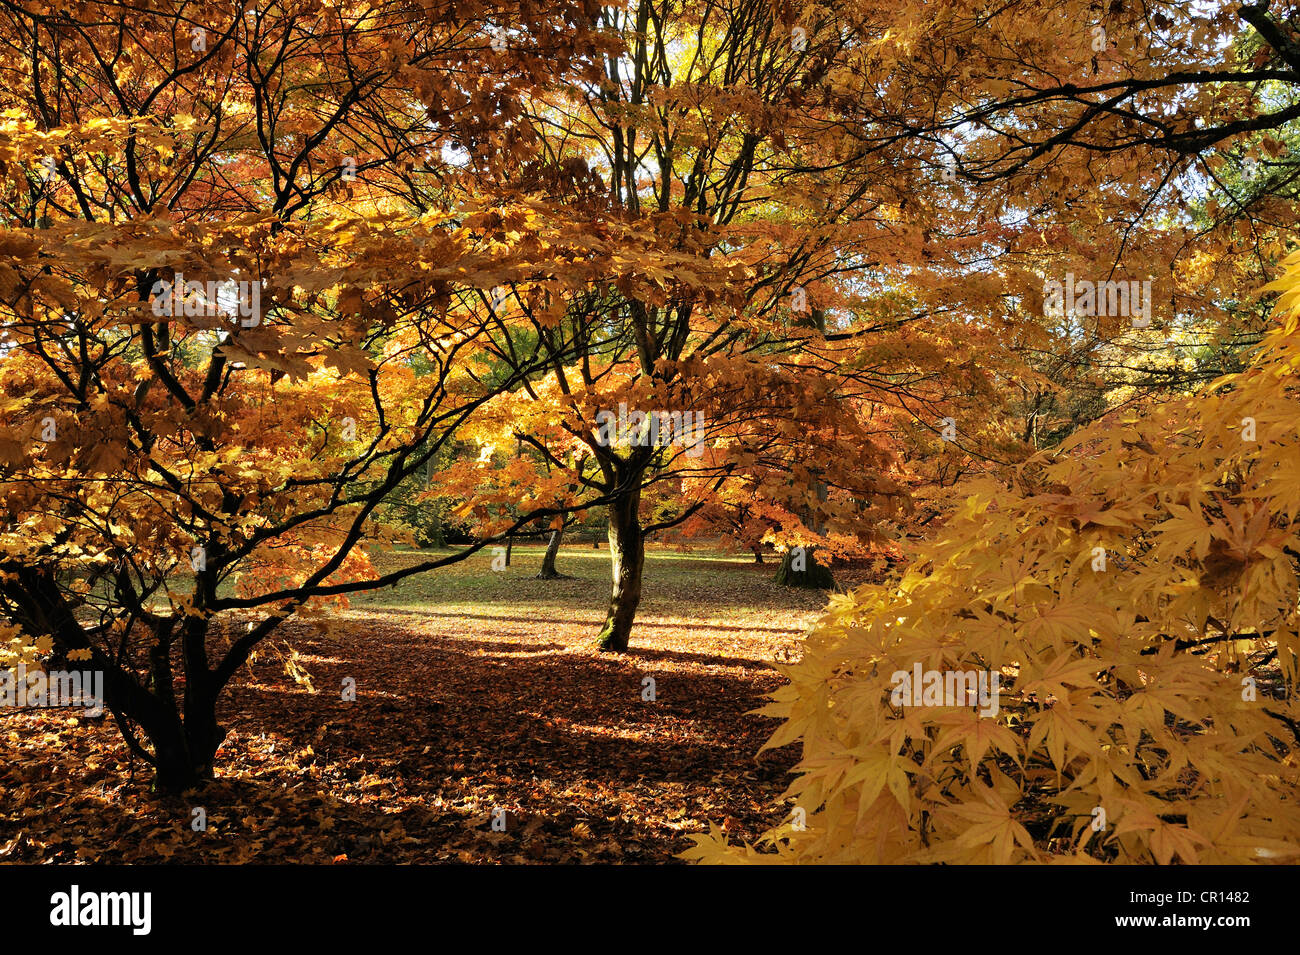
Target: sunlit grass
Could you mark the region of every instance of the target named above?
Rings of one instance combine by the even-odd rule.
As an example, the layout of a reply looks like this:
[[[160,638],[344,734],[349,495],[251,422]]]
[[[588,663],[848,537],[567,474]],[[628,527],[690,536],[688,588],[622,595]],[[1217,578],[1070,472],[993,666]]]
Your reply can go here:
[[[537,580],[545,546],[531,543],[513,548],[510,567],[499,571],[492,569],[493,551],[487,548],[459,563],[408,578],[397,585],[358,595],[350,601],[355,608],[392,609],[463,614],[467,616],[520,615],[544,611],[551,616],[560,611],[572,619],[597,622],[603,617],[609,597],[610,567],[608,547],[593,549],[588,542],[561,549],[556,567],[567,579]],[[763,621],[764,626],[774,626],[773,615],[789,617],[781,629],[801,630],[826,601],[825,593],[792,590],[774,583],[775,561],[757,565],[750,556],[713,549],[682,551],[674,547],[650,545],[647,550],[640,618],[645,623],[688,620],[721,625]],[[436,556],[457,553],[455,548],[417,550],[410,547],[377,554],[372,558],[380,574]]]

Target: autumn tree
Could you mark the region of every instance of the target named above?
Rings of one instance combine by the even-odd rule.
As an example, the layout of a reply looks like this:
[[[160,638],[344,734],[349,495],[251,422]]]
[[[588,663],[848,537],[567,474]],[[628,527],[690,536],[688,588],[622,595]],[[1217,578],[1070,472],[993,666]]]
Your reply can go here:
[[[150,2],[131,7],[90,1],[65,10],[14,2],[0,11],[0,164],[5,231],[0,239],[0,602],[9,658],[84,661],[105,674],[106,701],[133,752],[155,766],[160,787],[179,791],[210,775],[222,737],[217,700],[254,648],[291,616],[459,559],[484,545],[376,576],[360,546],[384,497],[425,467],[479,408],[566,349],[561,342],[523,355],[504,378],[485,377],[484,333],[504,320],[465,308],[461,301],[500,280],[544,282],[555,297],[582,290],[583,278],[563,278],[597,254],[502,219],[464,176],[454,150],[471,150],[484,162],[516,163],[529,154],[529,131],[518,123],[518,90],[557,62],[582,61],[590,37],[583,5],[476,8],[397,3],[354,10],[309,2],[252,6]],[[391,197],[415,185],[431,200],[423,217],[394,214]],[[556,513],[555,500],[534,497],[518,502],[518,525]],[[512,53],[496,54],[502,31],[522,33]]]
[[[868,392],[887,396],[915,365],[905,360],[882,377],[852,363],[863,342],[908,323],[839,307],[863,296],[839,278],[869,270],[882,285],[884,270],[919,257],[921,227],[901,222],[907,176],[888,174],[889,162],[860,167],[843,162],[862,114],[848,98],[832,96],[832,66],[847,66],[866,36],[861,8],[848,3],[823,12],[817,29],[799,24],[797,9],[764,3],[693,5],[649,0],[602,10],[600,24],[620,45],[602,60],[602,75],[536,91],[528,100],[528,116],[542,143],[542,154],[502,183],[525,196],[587,217],[591,242],[605,244],[634,233],[644,247],[637,259],[610,273],[599,293],[572,305],[563,322],[583,355],[570,363],[557,358],[547,378],[519,389],[539,408],[512,407],[512,427],[550,466],[559,467],[578,445],[596,470],[574,478],[590,494],[610,499],[611,601],[597,644],[612,651],[626,649],[639,598],[645,536],[690,519],[731,476],[754,466],[779,469],[806,511],[830,503],[877,518],[896,495],[890,455],[874,444],[848,405]],[[708,453],[698,459],[638,442],[602,440],[597,415],[624,409],[634,414],[692,412],[706,418]],[[648,520],[641,507],[649,485],[683,483],[696,490],[668,520]],[[917,317],[918,324],[944,329],[957,317],[938,309]],[[507,308],[534,307],[506,286]],[[949,349],[929,372],[958,363]]]
[[[1289,808],[1300,785],[1294,758],[1300,744],[1298,584],[1300,580],[1300,481],[1295,456],[1296,366],[1300,364],[1300,252],[1277,290],[1277,321],[1247,368],[1191,396],[1135,408],[1077,432],[1063,447],[1029,461],[1011,490],[991,482],[974,490],[945,530],[899,577],[838,602],[815,628],[767,712],[785,719],[768,746],[802,740],[792,819],[772,829],[756,846],[730,847],[720,830],[698,839],[690,857],[704,861],[982,863],[1088,861],[1146,864],[1294,862],[1300,853],[1300,820]],[[956,686],[953,674],[984,676]]]
[[[1253,290],[1273,277],[1294,222],[1295,130],[1300,114],[1300,59],[1294,2],[1179,4],[1151,0],[1097,5],[1057,0],[1047,3],[881,4],[870,15],[882,40],[864,47],[857,63],[838,78],[866,115],[853,161],[870,163],[872,155],[893,155],[933,182],[931,209],[939,215],[929,237],[940,247],[960,245],[967,262],[985,263],[961,285],[937,292],[949,306],[977,285],[991,317],[1002,319],[1006,344],[1032,372],[1020,398],[1027,437],[1048,444],[1134,396],[1179,391],[1239,368],[1232,357],[1261,337],[1267,312],[1253,306]],[[1069,275],[1098,282],[1141,278],[1152,283],[1149,313],[1139,316],[1078,313],[1057,318],[1043,314],[1043,283]],[[888,71],[894,82],[874,81]]]
[[[753,847],[729,847],[719,831],[701,840],[690,857],[711,861],[994,862],[1021,861],[1222,862],[1294,860],[1298,833],[1284,806],[1294,799],[1297,550],[1295,516],[1293,375],[1300,262],[1293,254],[1272,325],[1260,348],[1249,348],[1263,309],[1248,284],[1273,272],[1293,231],[1292,174],[1297,72],[1293,4],[953,4],[876,6],[877,39],[838,83],[867,112],[854,162],[889,154],[931,180],[930,239],[968,255],[947,292],[912,283],[922,301],[969,308],[982,296],[1014,355],[1037,356],[1022,395],[1027,440],[1057,446],[1003,479],[971,483],[945,526],[900,575],[834,604],[768,712],[786,720],[768,745],[802,742],[792,817]],[[1045,276],[1149,274],[1163,286],[1152,315],[1044,310]],[[1039,436],[1036,421],[1077,373],[1099,400]],[[1244,353],[1250,364],[1207,385],[1218,361]]]

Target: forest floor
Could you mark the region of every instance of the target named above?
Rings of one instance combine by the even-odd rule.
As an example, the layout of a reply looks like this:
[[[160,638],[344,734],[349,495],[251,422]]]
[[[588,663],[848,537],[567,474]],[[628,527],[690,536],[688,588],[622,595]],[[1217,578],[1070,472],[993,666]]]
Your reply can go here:
[[[331,612],[327,630],[295,622],[264,647],[227,690],[218,719],[229,729],[213,784],[178,798],[152,794],[148,766],[131,759],[110,718],[92,719],[63,709],[0,711],[0,862],[666,862],[690,846],[689,835],[719,824],[736,840],[751,840],[787,813],[780,799],[798,752],[794,746],[757,754],[777,723],[750,713],[783,681],[771,661],[797,649],[801,636],[826,603],[825,592],[790,590],[771,582],[776,566],[718,552],[649,548],[644,593],[630,652],[613,656],[592,649],[608,595],[608,551],[576,544],[561,551],[559,569],[572,579],[538,581],[542,547],[515,547],[511,568],[494,573],[489,553],[352,600],[350,608]],[[398,551],[375,559],[380,572],[429,553]],[[355,702],[341,698],[355,680]],[[842,571],[841,585],[862,578]]]

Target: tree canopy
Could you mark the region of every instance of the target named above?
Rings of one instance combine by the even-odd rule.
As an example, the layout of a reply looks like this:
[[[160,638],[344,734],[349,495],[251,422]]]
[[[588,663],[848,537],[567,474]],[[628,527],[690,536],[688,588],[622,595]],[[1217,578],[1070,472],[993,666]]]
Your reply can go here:
[[[1293,388],[1300,306],[1295,230],[1300,162],[1300,36],[1296,1],[1046,0],[479,2],[5,2],[0,25],[0,666],[94,668],[125,746],[156,769],[158,788],[181,793],[215,774],[227,686],[271,636],[299,619],[328,630],[353,597],[546,537],[542,578],[553,579],[564,534],[608,541],[609,601],[590,641],[607,655],[634,650],[649,542],[709,540],[753,554],[781,553],[780,582],[825,587],[841,569],[871,568],[872,582],[832,598],[766,712],[784,721],[768,746],[802,745],[791,821],[744,847],[716,829],[688,854],[706,861],[1289,861],[1295,854],[1297,515]],[[409,562],[388,560],[403,545],[428,546]]]

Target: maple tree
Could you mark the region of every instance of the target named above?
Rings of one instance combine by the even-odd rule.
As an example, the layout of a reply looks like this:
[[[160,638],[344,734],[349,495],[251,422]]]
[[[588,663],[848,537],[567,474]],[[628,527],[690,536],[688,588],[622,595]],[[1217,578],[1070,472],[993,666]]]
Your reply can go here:
[[[0,60],[5,231],[0,241],[0,416],[7,426],[0,444],[0,605],[5,615],[6,661],[83,660],[105,675],[105,700],[133,751],[156,767],[159,786],[178,791],[209,775],[224,732],[217,719],[217,698],[253,649],[289,617],[466,557],[488,543],[377,576],[359,545],[384,497],[433,459],[476,409],[535,369],[527,357],[504,379],[481,376],[485,330],[503,321],[460,305],[501,272],[535,277],[557,296],[581,290],[583,279],[553,278],[559,261],[580,262],[592,254],[503,217],[461,180],[462,167],[439,151],[454,146],[473,150],[483,163],[512,163],[529,150],[502,79],[524,86],[555,58],[583,58],[584,7],[458,9],[399,4],[355,11],[307,2],[263,9],[161,2],[130,8],[93,2],[59,12],[40,4],[6,6],[0,30],[13,41]],[[488,63],[495,30],[526,26],[530,41]],[[422,217],[394,216],[390,197],[417,191],[427,200]],[[517,525],[554,512],[552,499],[532,496],[520,504]],[[246,629],[233,635],[212,625],[224,611],[246,615]]]
[[[786,719],[768,746],[802,743],[792,818],[753,845],[731,846],[721,831],[702,838],[687,857],[718,862],[1294,861],[1298,833],[1286,807],[1295,792],[1296,549],[1292,380],[1300,261],[1293,254],[1271,332],[1250,290],[1274,272],[1292,233],[1297,49],[1293,4],[1013,3],[995,6],[958,2],[880,6],[876,37],[836,86],[867,114],[852,161],[908,156],[935,183],[927,241],[967,251],[961,286],[916,285],[924,300],[954,308],[983,301],[1004,342],[994,378],[1014,370],[1021,396],[1007,407],[1023,420],[1023,444],[1056,448],[1015,469],[1012,480],[965,480],[947,495],[958,507],[900,575],[833,600],[766,713]],[[1044,305],[1045,275],[1106,276],[1154,274],[1163,298],[1152,321],[1129,323],[1127,314],[1065,313],[1057,325]],[[995,686],[993,713],[945,697],[946,676],[980,673]],[[970,281],[977,253],[996,266]]]
[[[448,567],[528,536],[547,539],[539,576],[557,580],[556,553],[575,523],[605,512],[612,584],[597,648],[627,651],[643,594],[647,539],[724,533],[753,552],[783,550],[782,581],[821,558],[911,558],[897,577],[834,598],[769,712],[787,721],[769,745],[804,744],[792,795],[802,819],[738,850],[715,831],[691,855],[709,861],[1251,861],[1293,858],[1297,556],[1290,376],[1300,315],[1294,255],[1273,326],[1254,290],[1274,277],[1294,238],[1300,81],[1296,4],[937,0],[482,3],[77,3],[68,9],[15,0],[0,12],[0,665],[85,663],[106,674],[106,701],[128,745],[172,792],[208,778],[226,730],[217,716],[224,689],[294,617],[331,630],[350,596]],[[913,668],[998,674],[1004,684],[996,714],[900,702],[887,684]],[[450,529],[467,546],[390,563],[393,543],[443,544]],[[292,649],[285,670],[312,686]]]
[[[563,318],[580,354],[567,361],[558,353],[545,380],[530,379],[501,414],[502,436],[529,444],[535,469],[608,503],[612,594],[598,646],[626,650],[640,597],[644,538],[677,526],[731,494],[728,485],[760,478],[792,504],[809,547],[827,521],[857,525],[856,535],[895,510],[901,498],[889,449],[874,439],[858,410],[867,401],[907,404],[910,376],[942,378],[957,362],[940,347],[925,345],[877,375],[861,352],[865,343],[896,346],[895,355],[928,336],[942,337],[955,316],[939,312],[919,334],[864,302],[866,295],[844,276],[910,261],[912,249],[899,249],[902,178],[870,179],[889,163],[863,168],[843,163],[843,151],[863,113],[844,97],[830,103],[828,64],[850,65],[858,49],[851,32],[865,23],[858,5],[838,6],[819,29],[794,28],[800,10],[762,3],[695,5],[648,0],[604,9],[598,23],[623,42],[602,61],[603,74],[537,92],[527,112],[545,151],[537,163],[510,171],[500,185],[587,217],[591,243],[642,243],[633,260]],[[609,442],[597,426],[600,414],[628,408],[635,414],[694,413],[708,451],[698,455],[635,441]],[[676,509],[657,508],[648,499],[661,492],[681,501]],[[466,485],[492,479],[461,470]],[[968,363],[957,379],[983,374]],[[507,291],[516,308],[532,305]]]
[[[766,836],[774,856],[704,838],[692,855],[705,860],[1002,862],[1071,859],[1162,863],[1295,861],[1300,823],[1288,807],[1295,793],[1300,716],[1293,691],[1300,666],[1296,560],[1300,559],[1300,486],[1294,438],[1300,341],[1300,252],[1279,283],[1278,321],[1245,369],[1188,398],[1153,404],[1077,432],[1057,451],[1027,462],[1013,490],[994,484],[976,488],[950,523],[899,578],[834,600],[766,712],[786,718],[769,747],[801,739],[804,752],[790,793],[807,814],[807,827],[782,826]],[[959,705],[913,705],[890,692],[914,666],[946,672],[970,667],[1003,675],[994,715]]]

